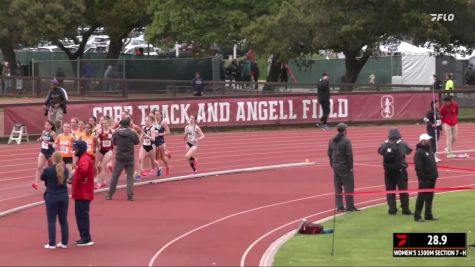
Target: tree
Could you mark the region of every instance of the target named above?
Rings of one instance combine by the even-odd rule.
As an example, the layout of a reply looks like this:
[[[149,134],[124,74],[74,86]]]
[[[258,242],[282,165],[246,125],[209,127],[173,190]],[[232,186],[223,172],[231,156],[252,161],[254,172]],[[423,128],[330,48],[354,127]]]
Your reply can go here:
[[[212,44],[217,43],[222,46],[231,46],[243,40],[241,33],[241,29],[251,23],[251,21],[264,14],[268,14],[278,7],[281,1],[263,0],[222,0],[218,1],[198,0],[189,1],[175,0],[161,0],[154,1],[150,8],[151,13],[153,17],[152,23],[146,28],[146,37],[151,43],[162,46],[172,47],[176,42],[181,43],[188,42],[197,44],[198,47],[209,48]]]
[[[19,27],[22,42],[33,46],[41,41],[49,41],[53,44],[56,45],[66,53],[70,59],[75,59],[79,57],[83,54],[87,40],[97,26],[90,19],[92,18],[91,9],[94,0],[88,0],[80,1],[74,0],[46,1],[13,0],[10,8],[9,15],[15,18],[15,23]],[[86,24],[92,26],[84,34],[78,50],[74,53],[64,46],[62,42],[66,38],[74,40],[78,34],[77,30],[80,26]]]
[[[98,20],[105,29],[110,38],[110,43],[107,58],[118,58],[122,49],[123,43],[123,39],[127,37],[133,29],[144,27],[150,22],[150,17],[147,12],[147,10],[150,4],[150,0],[123,0],[119,1],[113,0],[104,0],[100,2],[100,8],[101,12],[98,16]]]
[[[473,10],[469,6],[473,4],[465,0],[453,0],[449,6],[445,1],[439,0],[431,1],[425,0],[419,1],[415,0],[399,1],[367,0],[290,0],[282,3],[280,10],[277,14],[260,18],[244,30],[244,34],[249,42],[256,50],[280,55],[282,61],[291,58],[301,58],[311,53],[317,53],[321,50],[326,49],[345,54],[345,64],[346,70],[343,82],[351,83],[355,82],[359,73],[369,58],[379,46],[380,43],[387,43],[402,39],[412,39],[416,44],[435,43],[440,51],[449,51],[460,45],[471,47],[475,44],[474,33],[466,34],[452,23],[435,23],[431,21],[430,13],[453,13],[463,10],[463,17],[473,25]]]
[[[15,54],[14,49],[18,44],[20,40],[19,28],[17,24],[16,25],[17,18],[10,16],[8,12],[9,12],[12,1],[0,1],[0,49],[5,60],[9,63],[11,67],[15,66],[16,62]]]

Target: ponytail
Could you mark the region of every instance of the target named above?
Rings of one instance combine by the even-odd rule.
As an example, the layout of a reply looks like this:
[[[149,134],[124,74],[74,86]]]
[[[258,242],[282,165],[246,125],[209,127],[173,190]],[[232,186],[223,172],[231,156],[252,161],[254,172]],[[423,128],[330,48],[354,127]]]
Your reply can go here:
[[[62,156],[60,152],[55,152],[52,156],[53,163],[56,165],[56,172],[57,180],[58,184],[63,185],[64,185],[65,179],[65,174],[64,176],[65,168],[65,164],[64,164]]]

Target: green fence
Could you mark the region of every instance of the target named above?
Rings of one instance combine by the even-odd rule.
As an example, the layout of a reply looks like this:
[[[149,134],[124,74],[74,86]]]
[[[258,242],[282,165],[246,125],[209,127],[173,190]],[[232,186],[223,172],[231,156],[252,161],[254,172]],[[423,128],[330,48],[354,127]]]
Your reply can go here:
[[[321,77],[322,73],[326,72],[330,77],[332,83],[342,83],[342,78],[345,74],[345,59],[332,59],[330,60],[312,60],[298,61],[296,60],[290,61],[290,65],[298,81],[304,83],[316,83]],[[393,76],[401,76],[402,72],[401,67],[401,56],[393,56],[391,57],[373,57],[369,59],[361,71],[356,82],[366,84],[369,82],[369,75],[373,73],[376,77],[375,83],[379,84],[390,84]]]

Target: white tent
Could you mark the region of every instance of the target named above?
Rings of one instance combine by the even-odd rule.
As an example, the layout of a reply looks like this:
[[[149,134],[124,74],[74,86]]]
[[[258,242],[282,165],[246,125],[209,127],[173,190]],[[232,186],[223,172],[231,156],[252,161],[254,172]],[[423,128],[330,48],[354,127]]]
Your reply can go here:
[[[436,70],[436,59],[432,50],[424,47],[418,47],[406,42],[402,42],[396,47],[380,45],[381,52],[388,53],[398,53],[402,55],[401,62],[402,73],[401,82],[404,84],[409,84],[426,85],[432,83],[432,76]]]

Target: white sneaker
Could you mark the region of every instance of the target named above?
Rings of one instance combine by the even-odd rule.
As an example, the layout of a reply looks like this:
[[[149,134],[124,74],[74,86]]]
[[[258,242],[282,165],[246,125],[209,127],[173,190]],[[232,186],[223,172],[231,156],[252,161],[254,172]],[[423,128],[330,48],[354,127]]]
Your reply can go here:
[[[56,247],[64,249],[65,249],[69,246],[63,244],[60,242],[56,245]]]
[[[48,249],[56,249],[56,246],[50,246],[49,243],[43,246],[45,247],[43,248]]]
[[[448,153],[447,156],[447,158],[451,159],[452,158],[456,158],[457,156],[456,155],[452,153]]]

